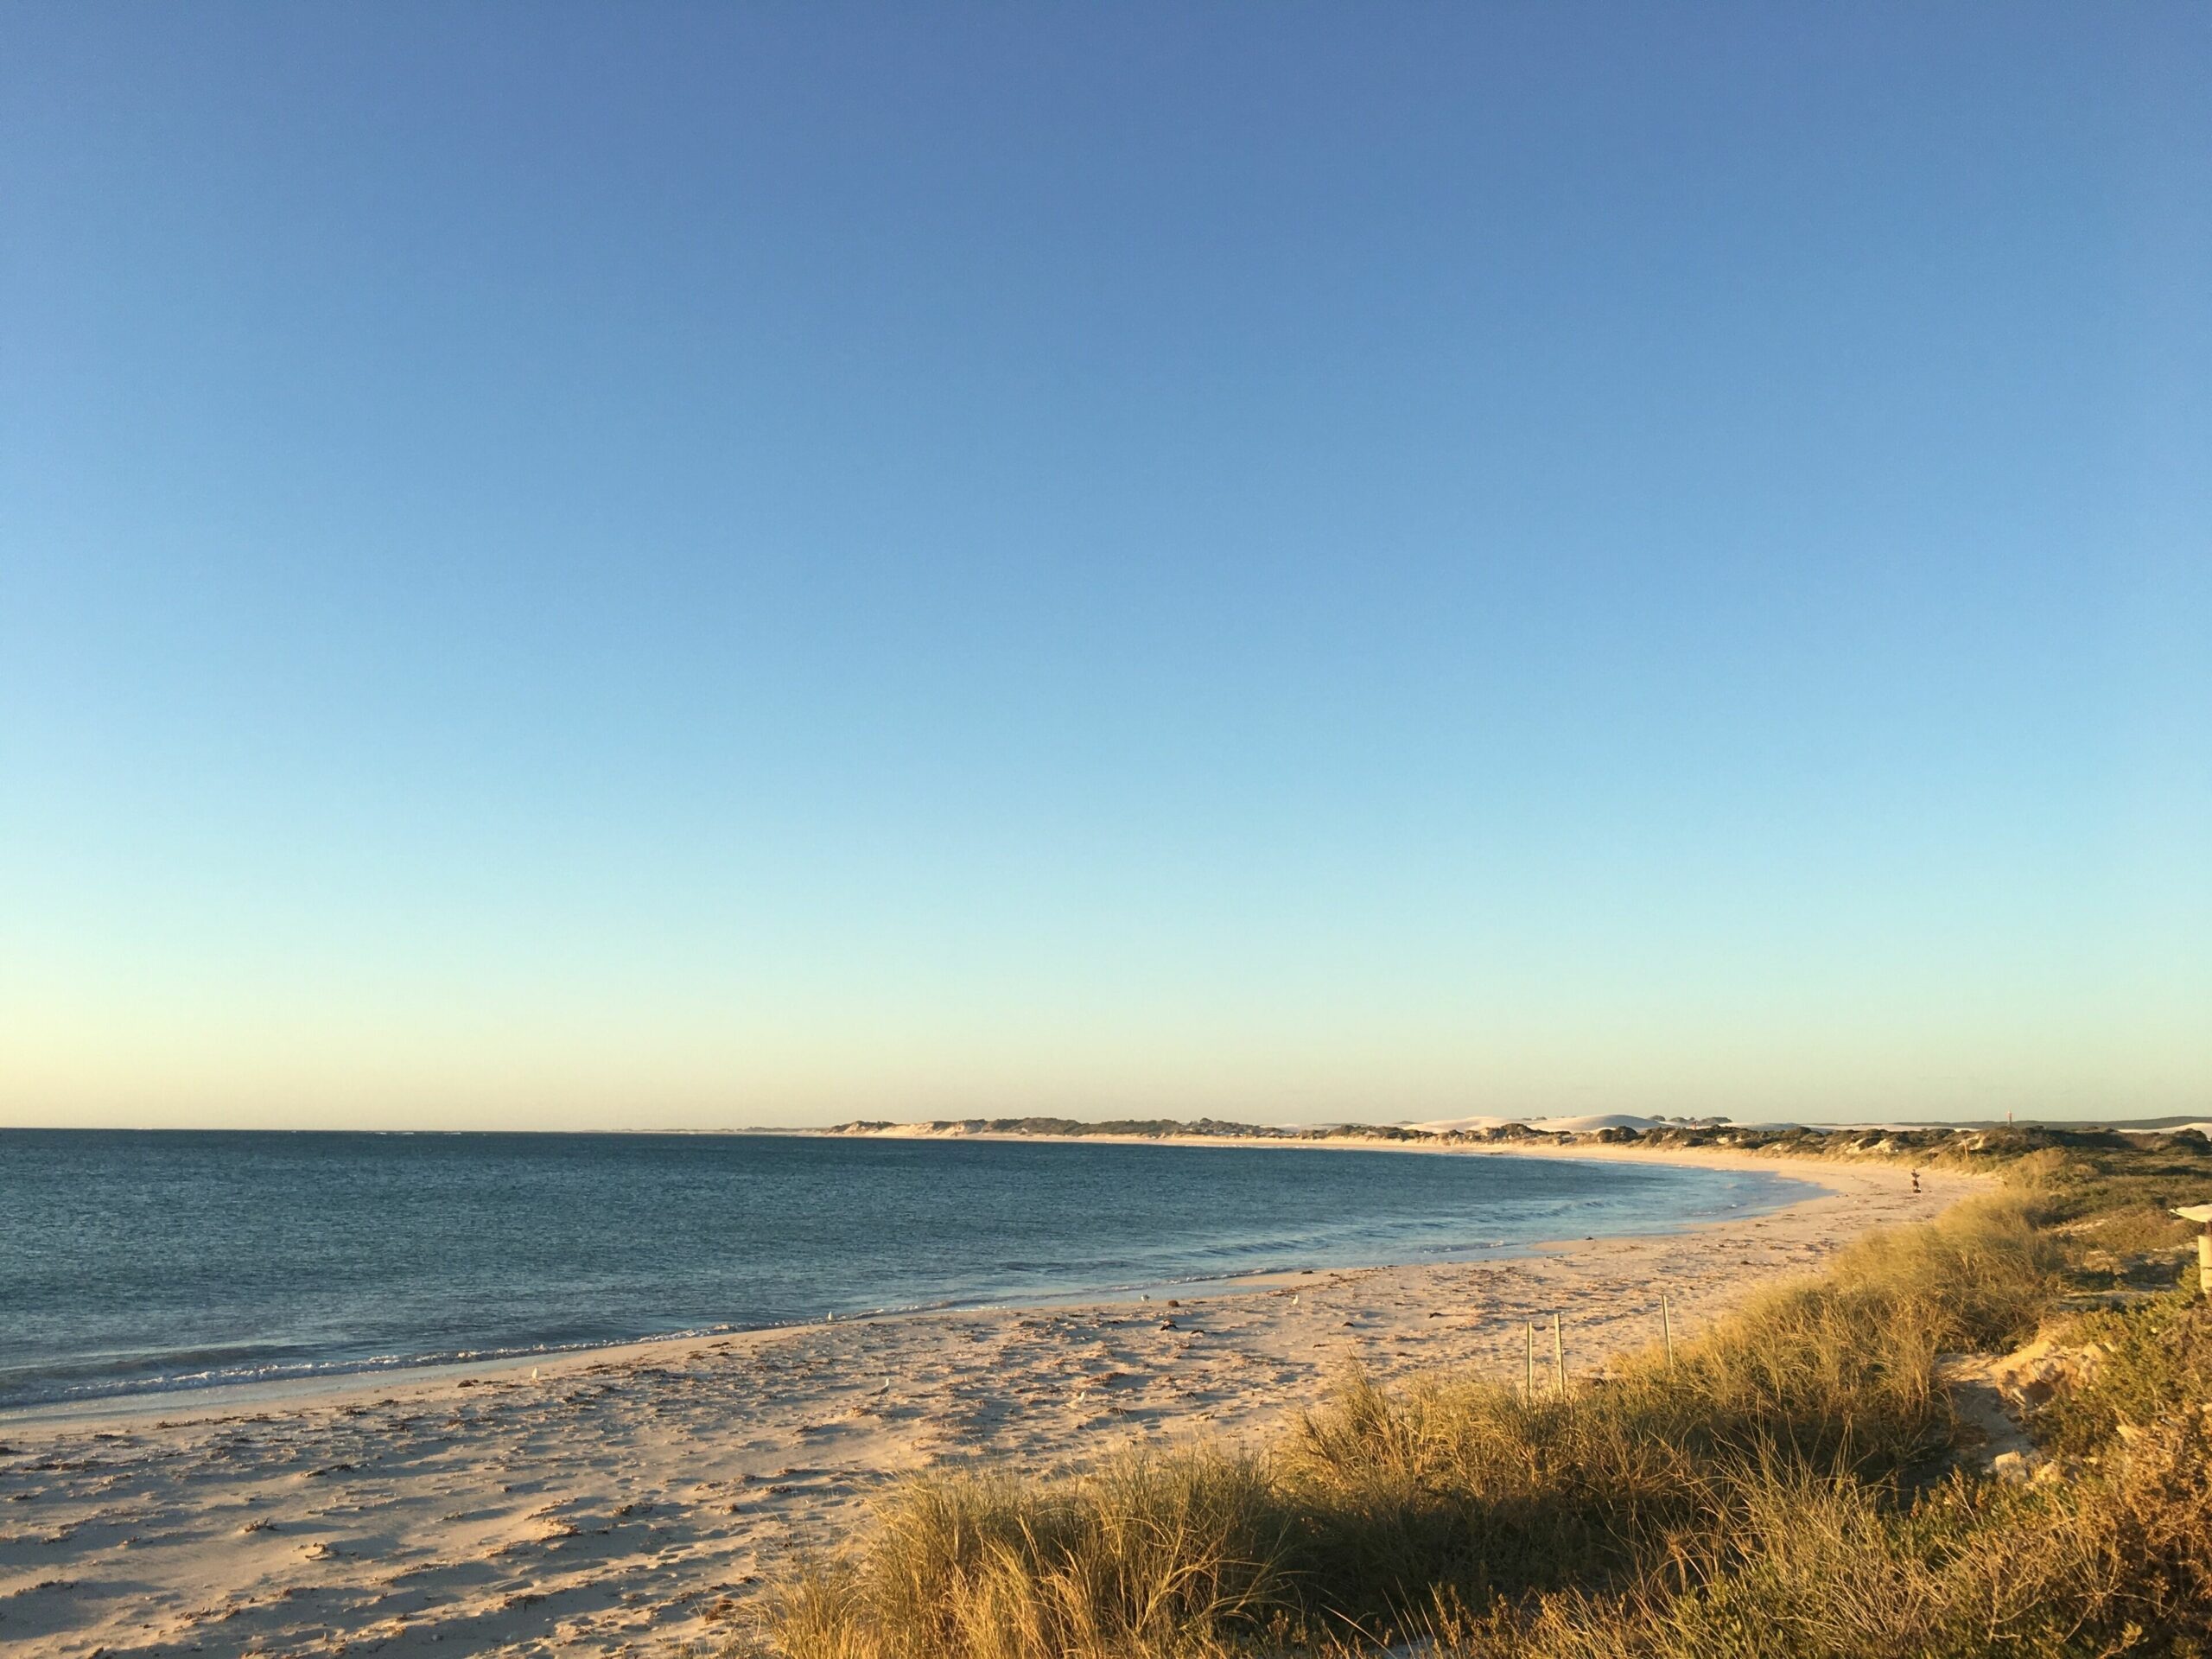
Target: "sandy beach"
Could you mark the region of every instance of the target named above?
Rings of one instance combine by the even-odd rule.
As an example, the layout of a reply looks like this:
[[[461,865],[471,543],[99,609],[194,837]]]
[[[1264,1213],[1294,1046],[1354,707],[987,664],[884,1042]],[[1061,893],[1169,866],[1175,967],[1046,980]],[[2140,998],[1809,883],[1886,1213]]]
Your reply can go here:
[[[1756,1169],[1812,1182],[1821,1192],[1782,1211],[1668,1236],[1567,1241],[1519,1258],[1281,1275],[1147,1301],[907,1315],[601,1350],[469,1373],[372,1377],[308,1393],[178,1395],[104,1415],[0,1417],[0,1655],[652,1653],[713,1648],[766,1575],[797,1553],[831,1548],[864,1521],[870,1496],[902,1474],[990,1463],[1034,1470],[1074,1465],[1131,1440],[1262,1435],[1315,1397],[1348,1361],[1381,1377],[1446,1364],[1519,1376],[1523,1320],[1561,1314],[1570,1369],[1656,1340],[1662,1292],[1690,1332],[1764,1282],[1812,1268],[1867,1227],[1927,1217],[1970,1189],[1970,1178],[1936,1173],[1916,1195],[1904,1167],[1700,1150],[1658,1154],[1659,1161]],[[1633,1147],[1433,1154],[1640,1159]]]

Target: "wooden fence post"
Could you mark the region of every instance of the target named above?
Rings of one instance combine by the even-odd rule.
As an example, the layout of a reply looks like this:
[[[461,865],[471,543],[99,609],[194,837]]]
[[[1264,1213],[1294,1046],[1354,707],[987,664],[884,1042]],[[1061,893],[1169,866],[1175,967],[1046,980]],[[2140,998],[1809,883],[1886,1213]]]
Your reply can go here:
[[[2200,1225],[2197,1248],[2201,1294],[2212,1299],[2212,1204],[2175,1208],[2171,1213]]]

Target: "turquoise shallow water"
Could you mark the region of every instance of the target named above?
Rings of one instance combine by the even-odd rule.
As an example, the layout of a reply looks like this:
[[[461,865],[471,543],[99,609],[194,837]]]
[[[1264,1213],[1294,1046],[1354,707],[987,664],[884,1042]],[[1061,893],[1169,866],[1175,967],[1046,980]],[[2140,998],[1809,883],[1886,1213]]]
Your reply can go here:
[[[435,1363],[897,1308],[1021,1301],[1295,1268],[1372,1264],[1477,1255],[1564,1237],[1658,1231],[1789,1202],[1809,1189],[1780,1176],[1643,1165],[1279,1147],[854,1140],[787,1136],[260,1134],[0,1131],[0,1406]]]

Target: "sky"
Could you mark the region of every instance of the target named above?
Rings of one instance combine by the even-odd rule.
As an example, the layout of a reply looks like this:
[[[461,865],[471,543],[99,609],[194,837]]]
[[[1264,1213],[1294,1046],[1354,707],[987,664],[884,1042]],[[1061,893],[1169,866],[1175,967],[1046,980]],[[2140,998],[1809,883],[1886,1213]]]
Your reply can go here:
[[[1716,1111],[1744,1121],[2212,1114],[2212,10],[2193,6],[531,4],[0,8],[0,1124],[657,1129],[1039,1112],[1313,1120]]]

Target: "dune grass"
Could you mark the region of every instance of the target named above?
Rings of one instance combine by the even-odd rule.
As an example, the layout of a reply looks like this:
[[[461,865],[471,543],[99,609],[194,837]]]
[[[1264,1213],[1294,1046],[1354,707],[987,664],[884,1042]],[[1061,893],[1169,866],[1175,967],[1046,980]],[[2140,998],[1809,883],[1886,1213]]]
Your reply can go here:
[[[1090,1473],[1046,1481],[977,1477],[922,1479],[900,1490],[859,1548],[783,1589],[760,1649],[789,1659],[1227,1659],[1227,1656],[1376,1654],[1413,1643],[1438,1659],[1923,1655],[2197,1653],[2212,1629],[2212,1482],[2208,1482],[2203,1371],[2175,1357],[2174,1331],[2212,1327],[2177,1296],[2155,1331],[2152,1312],[2112,1315],[2101,1395],[2054,1421],[2081,1465],[2063,1479],[2006,1487],[1952,1468],[1955,1422],[1935,1370],[1939,1351],[2012,1349],[2051,1315],[2071,1281],[2066,1226],[2101,1212],[2074,1189],[2110,1175],[2044,1163],[2014,1187],[1961,1205],[1934,1223],[1867,1236],[1817,1278],[1771,1289],[1675,1353],[1635,1356],[1561,1401],[1447,1375],[1386,1390],[1353,1372],[1264,1455],[1204,1447],[1116,1458]],[[2143,1204],[2140,1192],[2112,1191],[2109,1207]]]

